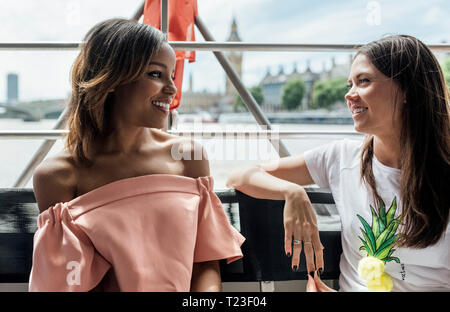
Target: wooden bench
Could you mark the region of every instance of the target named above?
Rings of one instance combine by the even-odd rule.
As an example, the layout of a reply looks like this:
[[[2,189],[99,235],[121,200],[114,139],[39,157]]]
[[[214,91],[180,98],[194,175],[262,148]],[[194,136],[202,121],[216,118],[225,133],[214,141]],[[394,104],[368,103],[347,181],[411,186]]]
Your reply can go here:
[[[242,246],[244,257],[228,265],[221,260],[221,273],[223,282],[249,282],[272,281],[305,280],[307,275],[304,257],[297,272],[293,272],[290,265],[291,259],[285,256],[284,247],[283,213],[284,201],[266,200],[256,199],[237,191],[215,191],[222,202],[231,223],[245,236],[246,240]],[[31,188],[0,188],[0,283],[28,283],[32,262],[33,237],[37,227],[36,221],[38,210],[35,198]],[[321,279],[328,280],[337,280],[339,276],[339,265],[340,255],[342,251],[340,231],[320,231],[321,241],[325,248],[324,256],[325,268]],[[308,189],[308,194],[313,204],[335,204],[330,193],[319,189],[314,190]]]

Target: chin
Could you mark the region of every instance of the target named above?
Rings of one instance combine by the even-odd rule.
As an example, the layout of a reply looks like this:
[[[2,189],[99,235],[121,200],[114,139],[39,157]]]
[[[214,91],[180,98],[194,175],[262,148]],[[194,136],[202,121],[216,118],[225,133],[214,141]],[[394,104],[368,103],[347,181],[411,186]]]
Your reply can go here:
[[[364,126],[363,128],[360,124],[356,123],[355,122],[354,127],[355,131],[359,133],[368,133],[364,131]]]
[[[148,128],[152,128],[161,129],[166,127],[166,123],[165,120],[162,122],[147,122],[142,126]]]
[[[164,129],[166,127],[166,123],[161,123],[163,124],[155,125],[155,124],[151,126],[151,128]]]
[[[145,127],[150,128],[154,128],[161,129],[166,127],[167,123],[167,119],[165,118],[166,119],[154,120],[149,120],[145,123]]]
[[[377,135],[377,132],[370,128],[358,126],[359,125],[355,125],[354,128],[356,132],[361,133],[367,135]]]

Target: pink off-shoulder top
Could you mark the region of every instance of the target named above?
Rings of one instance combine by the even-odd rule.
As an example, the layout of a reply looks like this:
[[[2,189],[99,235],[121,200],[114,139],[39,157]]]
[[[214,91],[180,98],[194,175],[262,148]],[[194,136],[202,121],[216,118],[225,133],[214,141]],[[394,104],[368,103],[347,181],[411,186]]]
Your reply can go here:
[[[243,256],[240,247],[245,239],[229,222],[219,199],[213,191],[213,178],[209,176],[194,178],[165,174],[154,174],[120,180],[100,187],[65,203],[58,203],[40,214],[38,218],[38,228],[34,236],[33,262],[29,283],[29,291],[89,291],[100,283],[104,291],[189,291],[192,272],[193,263],[223,259],[227,259],[227,264]]]

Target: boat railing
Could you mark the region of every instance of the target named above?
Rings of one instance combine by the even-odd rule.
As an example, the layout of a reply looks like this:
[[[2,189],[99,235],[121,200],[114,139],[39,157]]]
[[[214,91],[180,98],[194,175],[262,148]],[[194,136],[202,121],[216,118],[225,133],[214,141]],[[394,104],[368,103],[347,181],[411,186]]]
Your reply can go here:
[[[352,131],[318,131],[296,130],[229,130],[167,130],[167,133],[174,135],[193,138],[197,138],[210,139],[214,138],[235,139],[296,139],[314,136],[350,136],[361,137],[363,134]],[[0,130],[0,139],[40,139],[55,140],[63,137],[63,135],[68,134],[68,130]]]

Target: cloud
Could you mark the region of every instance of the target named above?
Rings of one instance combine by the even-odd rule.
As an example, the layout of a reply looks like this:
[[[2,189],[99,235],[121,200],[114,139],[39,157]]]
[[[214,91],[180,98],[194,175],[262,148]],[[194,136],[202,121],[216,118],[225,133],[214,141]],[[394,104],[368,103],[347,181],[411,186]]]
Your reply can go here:
[[[343,2],[323,1],[314,3],[283,1],[283,7],[277,2],[265,1],[256,7],[245,7],[237,21],[240,34],[244,41],[255,42],[321,43],[366,43],[380,38],[388,34],[405,33],[417,36],[425,42],[434,43],[440,42],[447,34],[435,30],[442,29],[439,25],[445,25],[445,19],[438,20],[434,27],[425,30],[417,23],[431,5],[438,5],[442,9],[443,1],[430,1],[426,3],[419,1],[410,1],[407,6],[401,1],[363,1],[359,0]],[[310,60],[313,71],[319,71],[330,66],[331,57],[335,57],[337,63],[347,63],[349,56],[348,52],[333,53],[323,52],[244,52],[244,59],[243,82],[250,86],[259,82],[266,73],[268,68],[274,73],[278,72],[280,64],[284,66],[286,72],[290,72],[295,61],[298,65],[300,71],[304,70],[307,61]],[[232,17],[231,8],[221,1],[208,1],[211,12],[215,6],[220,7],[221,15],[216,14],[204,20],[209,28],[219,28],[222,36],[215,36],[217,41],[223,41],[228,35]],[[212,72],[217,65],[213,65],[214,59],[204,59],[199,56],[197,64],[192,64],[192,70],[196,73],[201,69],[210,67]],[[210,89],[215,90],[219,82],[208,78],[203,79],[201,74],[194,74],[197,86],[204,85],[215,85]],[[380,23],[368,23],[368,16],[373,13],[374,7],[371,2],[379,3]],[[221,69],[216,75],[224,75]],[[203,1],[198,5],[200,10]]]
[[[236,17],[240,36],[244,41],[253,42],[324,43],[364,43],[381,38],[384,34],[405,33],[416,36],[426,43],[438,43],[444,40],[450,41],[450,34],[443,30],[450,29],[449,8],[448,0],[408,1],[407,6],[403,1],[382,0],[378,1],[380,9],[380,25],[371,25],[367,24],[367,17],[372,11],[367,7],[371,0],[325,1],[287,0],[280,1],[270,0],[198,0],[199,14],[217,41],[225,41],[229,35],[232,18]],[[143,0],[98,0],[94,1],[82,0],[72,0],[64,1],[50,0],[30,1],[26,0],[6,1],[1,0],[0,5],[0,19],[2,23],[0,30],[0,41],[33,41],[37,40],[76,41],[81,40],[86,32],[96,23],[107,18],[132,16]],[[65,96],[70,90],[69,76],[71,66],[78,51],[0,51],[0,102],[6,98],[6,76],[9,71],[19,73],[19,98],[26,99]],[[274,74],[282,64],[289,73],[296,61],[299,71],[305,70],[306,62],[310,60],[313,71],[320,71],[324,63],[327,68],[333,55],[337,62],[347,62],[349,53],[307,52],[244,52],[243,79],[245,84],[254,85],[266,74],[268,67]],[[193,72],[194,88],[200,91],[206,88],[212,91],[223,90],[225,82],[225,73],[211,52],[198,52],[196,63],[186,63],[184,76],[187,82],[189,72]],[[202,37],[196,29],[196,37],[198,41],[203,41]]]
[[[427,10],[425,14],[422,19],[422,24],[427,25],[431,24],[435,24],[439,20],[444,18],[444,14],[440,8],[436,6],[434,6]]]
[[[66,1],[50,0],[31,1],[25,0],[6,1],[0,0],[0,19],[2,23],[0,30],[0,41],[4,42],[37,41],[80,41],[91,27],[102,20],[114,17],[131,17],[143,1],[141,0],[113,1],[101,0],[92,1],[82,0],[70,0]],[[70,69],[78,51],[29,51],[17,50],[0,51],[0,102],[6,101],[6,77],[9,72],[15,72],[19,74],[19,100],[25,101],[38,99],[66,97],[70,90]]]

